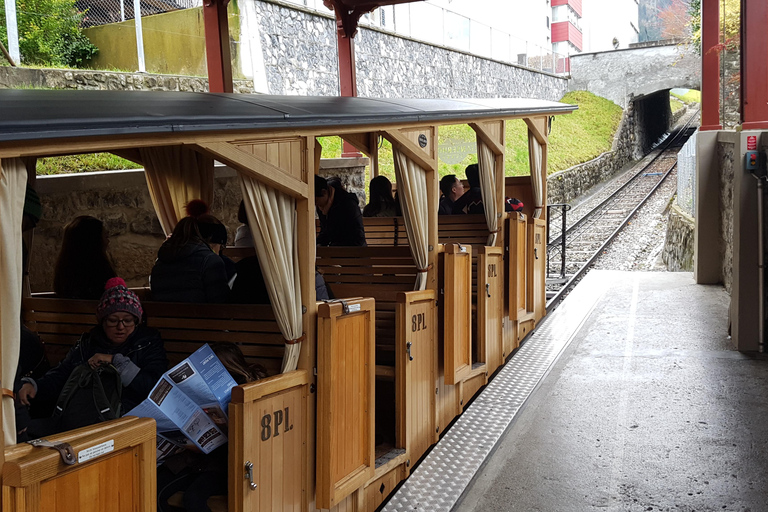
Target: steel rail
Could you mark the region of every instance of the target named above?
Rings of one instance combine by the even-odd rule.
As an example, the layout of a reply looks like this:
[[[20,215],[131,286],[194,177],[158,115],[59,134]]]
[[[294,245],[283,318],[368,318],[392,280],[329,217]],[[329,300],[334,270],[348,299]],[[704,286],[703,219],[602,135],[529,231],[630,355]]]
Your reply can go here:
[[[562,233],[556,238],[550,241],[547,248],[548,252],[551,248],[555,248],[562,243],[562,237],[571,233],[587,221],[593,214],[601,209],[607,204],[615,199],[616,196],[631,184],[635,182],[655,161],[661,157],[664,153],[674,142],[683,137],[683,135],[690,126],[691,122],[698,116],[700,110],[697,110],[690,118],[683,127],[680,128],[674,136],[665,139],[666,146],[646,164],[631,178],[608,197],[568,228],[564,234]]]
[[[571,278],[566,283],[548,302],[546,307],[547,313],[556,308],[559,302],[569,290],[572,285],[585,273],[590,266],[612,242],[623,228],[628,224],[631,219],[637,212],[650,198],[664,182],[672,171],[678,166],[676,161],[664,174],[662,178],[658,181],[646,196],[642,199],[613,232],[593,254],[581,268],[575,272]]]

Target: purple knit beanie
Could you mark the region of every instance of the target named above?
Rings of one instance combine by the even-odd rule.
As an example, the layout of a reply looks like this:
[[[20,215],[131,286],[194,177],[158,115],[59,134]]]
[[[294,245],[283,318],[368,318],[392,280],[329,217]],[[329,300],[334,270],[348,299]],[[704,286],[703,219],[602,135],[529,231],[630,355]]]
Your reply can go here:
[[[123,278],[116,277],[108,280],[105,286],[105,290],[97,307],[96,314],[99,323],[106,317],[116,312],[126,312],[131,314],[136,317],[139,322],[142,318],[143,310],[138,297],[135,293],[128,289]]]

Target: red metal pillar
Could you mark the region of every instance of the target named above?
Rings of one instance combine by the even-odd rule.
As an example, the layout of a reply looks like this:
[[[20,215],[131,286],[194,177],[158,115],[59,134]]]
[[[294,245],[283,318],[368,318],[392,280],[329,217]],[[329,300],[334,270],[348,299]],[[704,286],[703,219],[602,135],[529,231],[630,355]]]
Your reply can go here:
[[[206,0],[203,6],[206,46],[206,53],[209,87],[209,92],[220,93],[233,93],[233,86],[227,11],[228,0]]]
[[[354,36],[348,37],[343,30],[337,30],[337,40],[340,88],[340,96],[345,97],[356,97],[357,95],[354,44]],[[360,152],[352,145],[344,141],[342,151],[342,158],[352,158],[362,156]]]
[[[720,36],[720,25],[719,0],[702,0],[701,10],[702,14],[701,26],[702,34],[702,77],[701,106],[702,118],[700,130],[719,130],[723,128],[720,122],[720,56],[719,52]]]
[[[343,97],[353,97],[357,96],[354,44],[354,39],[345,35],[337,30],[338,57],[340,82],[340,95]]]
[[[741,116],[742,126],[744,130],[759,129],[768,129],[768,2],[764,0],[742,0],[741,23]]]

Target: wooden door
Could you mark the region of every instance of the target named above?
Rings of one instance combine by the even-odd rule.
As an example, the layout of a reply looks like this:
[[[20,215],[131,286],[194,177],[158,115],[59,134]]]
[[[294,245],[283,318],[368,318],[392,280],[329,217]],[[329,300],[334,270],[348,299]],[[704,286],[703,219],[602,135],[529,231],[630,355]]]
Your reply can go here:
[[[404,440],[411,467],[438,438],[436,422],[436,393],[437,355],[436,344],[437,320],[436,295],[434,290],[399,293],[398,298],[396,323],[397,327],[396,352],[397,366],[396,387],[398,418],[398,438]]]
[[[233,388],[229,411],[229,510],[233,512],[265,512],[275,510],[297,512],[305,512],[308,508],[306,473],[307,454],[305,441],[307,432],[307,397],[309,393],[309,382],[306,370],[297,370]]]
[[[481,360],[486,361],[488,374],[492,374],[503,362],[502,352],[504,354],[502,330],[504,289],[503,252],[501,247],[484,247],[479,250],[477,270],[478,296],[478,339],[481,344]]]
[[[58,451],[48,448],[36,448],[25,443],[6,447],[3,471],[2,510],[8,512],[67,512],[75,510],[85,512],[148,512],[156,510],[156,443],[155,420],[147,418],[126,417],[86,427],[49,437],[51,441],[70,443],[77,459],[75,465],[63,465]]]
[[[527,282],[528,268],[527,245],[528,235],[525,215],[520,213],[512,213],[510,219],[509,230],[509,261],[508,274],[510,282],[509,295],[510,300],[509,313],[511,321],[519,321],[525,316],[528,310],[527,297]]]
[[[472,246],[464,246],[457,244],[450,244],[445,247],[444,258],[444,298],[443,319],[444,325],[443,348],[445,379],[445,383],[452,386],[465,379],[472,370],[472,319],[471,315],[472,299]]]
[[[546,314],[546,288],[545,279],[546,257],[546,222],[541,219],[531,219],[534,221],[529,226],[529,245],[530,249],[529,258],[528,293],[528,305],[529,311],[534,313],[535,324]]]
[[[316,488],[318,508],[328,509],[339,503],[347,496],[365,484],[374,475],[375,461],[374,419],[375,415],[375,366],[374,299],[368,298],[347,301],[347,314],[341,303],[321,304],[318,309],[318,378]]]

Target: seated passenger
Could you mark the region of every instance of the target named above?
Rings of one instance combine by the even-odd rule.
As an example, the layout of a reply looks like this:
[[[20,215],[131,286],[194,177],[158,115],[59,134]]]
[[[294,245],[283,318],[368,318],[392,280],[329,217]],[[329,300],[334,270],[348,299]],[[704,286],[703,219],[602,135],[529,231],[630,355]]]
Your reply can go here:
[[[78,216],[65,226],[62,242],[62,246],[54,269],[54,291],[58,297],[74,299],[84,299],[97,300],[101,297],[106,281],[116,276],[116,274],[107,252],[109,241],[102,221],[92,216]]]
[[[369,188],[369,201],[363,210],[363,217],[393,217],[397,215],[397,210],[390,180],[384,176],[377,176],[370,181]]]
[[[162,245],[158,251],[158,257],[151,273],[150,284],[153,300],[170,302],[205,303],[224,303],[228,301],[230,290],[228,284],[229,279],[225,262],[218,253],[222,245],[226,240],[226,228],[214,217],[207,214],[207,205],[201,201],[191,201],[186,210],[191,215],[180,220],[170,237]]]
[[[453,204],[452,214],[484,214],[484,208],[482,194],[480,186],[479,169],[478,164],[470,164],[466,169],[466,175],[470,188]]]
[[[234,245],[236,247],[253,247],[254,245],[243,200],[241,200],[238,211],[238,221],[242,224],[236,229]]]
[[[317,245],[324,246],[366,246],[365,233],[357,196],[344,190],[339,182],[335,180],[332,186],[325,178],[315,175],[315,200],[321,227],[320,232],[317,236]]]
[[[453,205],[464,193],[464,188],[462,183],[456,175],[451,174],[443,177],[440,181],[440,189],[442,193],[442,196],[439,203],[438,215],[449,215],[453,214]]]
[[[188,450],[170,457],[158,469],[157,484],[158,494],[158,512],[169,512],[179,510],[168,503],[169,498],[179,491],[183,491],[182,503],[186,512],[210,512],[207,502],[210,497],[218,495],[226,496],[228,492],[228,453],[226,447],[220,447],[209,454],[194,453]],[[264,367],[257,363],[248,363],[239,347],[232,343],[221,342],[211,344],[211,348],[238,385],[259,380],[268,377]]]
[[[61,363],[37,380],[26,376],[18,394],[20,404],[29,405],[31,400],[59,397],[73,371],[81,365],[86,364],[95,369],[109,366],[119,374],[122,387],[120,398],[123,413],[130,410],[144,400],[168,366],[168,360],[159,332],[141,323],[143,310],[138,298],[125,284],[121,278],[114,278],[107,281],[106,288],[96,309],[97,326],[83,334]],[[29,434],[32,438],[86,425],[92,422],[77,422],[77,418],[59,416],[50,421],[37,423],[33,421],[29,428]],[[67,424],[62,423],[66,417]]]

